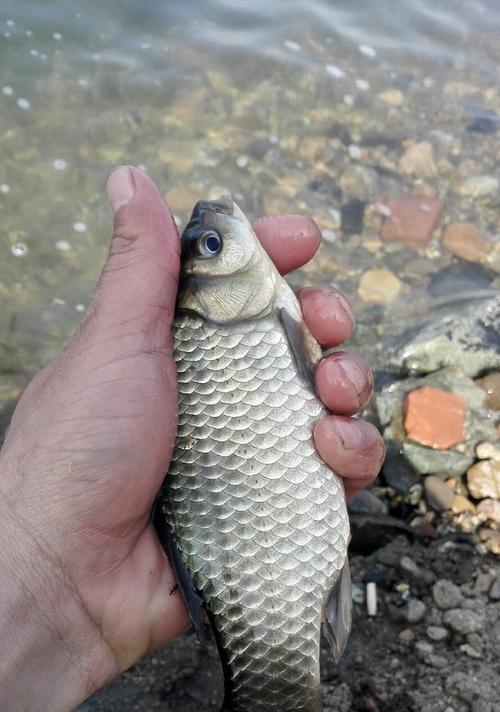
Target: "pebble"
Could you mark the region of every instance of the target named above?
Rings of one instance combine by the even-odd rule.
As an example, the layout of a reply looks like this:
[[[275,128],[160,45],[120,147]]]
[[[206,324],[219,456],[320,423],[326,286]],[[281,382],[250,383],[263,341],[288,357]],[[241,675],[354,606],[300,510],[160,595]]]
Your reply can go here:
[[[493,196],[498,193],[500,184],[497,178],[487,175],[480,175],[478,176],[473,176],[464,180],[459,189],[459,191],[462,195],[473,198],[484,198]]]
[[[386,105],[392,107],[398,107],[402,105],[404,101],[404,95],[400,90],[396,89],[388,89],[378,94],[378,98]]]
[[[391,303],[400,294],[402,286],[398,277],[389,270],[383,267],[377,267],[367,271],[362,275],[359,283],[357,292],[361,300],[368,303],[379,304],[384,304]]]
[[[333,64],[328,64],[325,68],[327,73],[331,76],[335,78],[340,78],[338,79],[345,77],[345,72],[339,67]]]
[[[468,469],[467,474],[467,484],[469,491],[474,498],[479,499],[487,498],[500,499],[500,462],[493,460],[481,460]]]
[[[0,186],[0,193],[4,194],[8,194],[10,191],[10,187],[9,185],[5,183],[1,183]]]
[[[71,246],[69,242],[65,240],[60,240],[55,243],[55,248],[60,251],[65,252],[69,251],[71,250]]]
[[[368,91],[370,88],[369,82],[363,79],[359,78],[355,80],[355,85],[359,91]]]
[[[12,96],[14,92],[12,87],[7,85],[2,88],[2,94],[6,96]]]
[[[57,40],[55,41],[60,41],[62,38],[62,34],[58,32],[54,32],[52,35],[53,39]]]
[[[417,599],[411,599],[408,604],[406,615],[406,620],[410,623],[414,624],[420,622],[424,617],[426,613],[426,606],[424,602]]]
[[[326,229],[322,230],[322,239],[326,242],[332,244],[337,242],[338,240],[338,235],[334,231]]]
[[[383,475],[388,485],[397,491],[404,494],[408,494],[412,487],[419,482],[420,478],[419,474],[410,466],[402,455],[399,446],[390,442],[386,442],[386,455],[383,466]]]
[[[25,98],[19,97],[16,102],[18,107],[25,110],[30,109],[31,105],[30,101]]]
[[[499,601],[500,599],[500,577],[497,577],[494,582],[490,589],[488,594],[490,599],[493,601]]]
[[[64,170],[67,166],[67,162],[63,159],[55,159],[52,164],[54,169],[55,170],[60,171]]]
[[[434,153],[432,144],[426,140],[409,147],[401,157],[399,163],[399,168],[402,173],[406,175],[413,175],[419,177],[431,177],[436,176],[438,172],[434,159]]]
[[[362,149],[358,146],[354,144],[352,144],[348,146],[348,153],[350,157],[354,160],[358,160],[362,158],[363,154]]]
[[[500,500],[488,498],[481,501],[477,506],[477,512],[485,515],[488,519],[496,524],[500,524]]]
[[[372,58],[376,57],[376,50],[372,47],[368,45],[364,44],[358,45],[358,49],[360,53],[367,57]]]
[[[492,443],[488,442],[481,442],[476,447],[476,454],[479,460],[485,460],[490,459],[496,461],[500,461],[500,448]]]
[[[426,243],[431,239],[432,233],[441,216],[443,205],[440,200],[428,196],[406,195],[402,195],[380,202],[391,212],[383,223],[380,233],[381,238],[388,242],[400,242],[409,246],[418,247]]]
[[[484,403],[487,408],[494,410],[500,410],[500,371],[494,371],[475,381],[476,384],[486,391],[486,395]]]
[[[439,608],[443,610],[456,609],[462,602],[463,598],[459,588],[451,581],[446,579],[439,579],[434,585],[432,591],[433,599],[437,606]]]
[[[454,496],[453,490],[443,480],[436,476],[431,476],[425,477],[424,484],[424,489],[427,502],[434,509],[441,511],[451,509]]]
[[[399,567],[403,573],[415,578],[419,578],[421,574],[420,568],[418,566],[409,556],[402,556],[399,562]]]
[[[472,658],[476,659],[480,659],[482,656],[481,652],[477,651],[474,647],[467,643],[465,644],[460,645],[460,650],[469,657]]]
[[[351,498],[348,504],[348,509],[350,513],[367,514],[387,514],[388,510],[387,505],[367,489],[359,491],[355,496]]]
[[[457,514],[465,512],[469,512],[476,513],[476,508],[472,502],[464,496],[460,495],[454,495],[451,510],[452,508],[453,513]]]
[[[249,162],[249,157],[245,155],[241,155],[237,157],[236,162],[236,166],[241,169],[243,169],[247,167]]]
[[[490,589],[494,579],[492,575],[488,573],[482,573],[478,575],[474,584],[474,592],[481,594],[487,594]]]
[[[377,174],[374,170],[363,165],[353,164],[347,166],[341,175],[338,184],[341,188],[343,197],[348,200],[353,199],[357,199],[363,201],[370,201],[374,199],[379,190]],[[348,150],[355,147],[351,145]]]
[[[425,658],[426,657],[433,654],[434,648],[432,644],[427,641],[417,641],[415,645],[415,649],[420,656]]]
[[[28,251],[28,247],[25,243],[21,242],[17,242],[17,243],[12,244],[10,249],[12,254],[17,257],[21,257],[26,255]]]
[[[481,631],[484,627],[485,621],[483,616],[474,611],[461,608],[456,608],[449,610],[447,610],[443,617],[443,622],[455,632],[464,635]]]
[[[463,442],[465,438],[464,432],[465,402],[460,396],[435,388],[425,386],[407,393],[404,403],[404,427],[408,439],[437,450],[446,450],[453,446]]]
[[[349,94],[345,94],[343,97],[343,102],[348,106],[352,106],[354,103],[354,98],[353,96]]]
[[[500,531],[495,530],[487,528],[480,528],[478,531],[478,536],[481,542],[484,542],[488,550],[495,554],[500,555]]]
[[[474,224],[469,222],[453,222],[446,226],[442,234],[442,242],[447,249],[455,255],[465,260],[480,264],[487,264],[493,256],[494,244],[488,240]]]
[[[410,629],[405,629],[400,632],[399,637],[400,642],[407,645],[408,645],[414,642],[415,636],[414,632]]]
[[[87,226],[84,222],[80,221],[77,221],[73,223],[73,230],[76,232],[82,233],[86,231],[87,230]]]
[[[426,633],[429,638],[434,641],[437,642],[441,641],[448,637],[448,632],[445,628],[438,626],[427,626]]]

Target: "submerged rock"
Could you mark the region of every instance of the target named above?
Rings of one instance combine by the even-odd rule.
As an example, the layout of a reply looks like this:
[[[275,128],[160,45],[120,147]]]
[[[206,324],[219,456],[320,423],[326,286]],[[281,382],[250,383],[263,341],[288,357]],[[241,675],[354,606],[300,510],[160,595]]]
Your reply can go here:
[[[442,213],[443,204],[440,200],[427,196],[402,195],[386,200],[382,199],[382,203],[389,213],[381,228],[380,235],[383,240],[389,242],[400,242],[409,246],[419,247],[429,241]]]
[[[494,243],[486,238],[483,234],[473,223],[467,222],[453,222],[446,226],[442,235],[442,242],[448,250],[458,257],[471,262],[482,264],[489,266],[496,271],[500,273],[500,255]]]
[[[486,407],[496,410],[500,410],[500,371],[496,371],[488,374],[482,378],[477,380],[476,382],[486,393],[485,403]]]
[[[433,145],[427,141],[423,141],[409,147],[402,156],[399,162],[400,171],[404,174],[409,175],[414,175],[420,177],[432,177],[437,175],[438,171],[434,159]]]
[[[453,489],[438,477],[431,475],[425,478],[424,485],[425,496],[430,507],[439,511],[443,511],[451,509],[454,497]]]
[[[472,176],[464,180],[460,186],[458,191],[463,195],[475,199],[485,198],[494,196],[498,194],[500,186],[498,179],[493,176],[487,175],[480,175],[476,176]]]
[[[377,267],[366,271],[362,276],[358,288],[358,296],[365,302],[377,304],[385,304],[393,301],[399,295],[402,286],[400,280],[389,270],[383,267]]]

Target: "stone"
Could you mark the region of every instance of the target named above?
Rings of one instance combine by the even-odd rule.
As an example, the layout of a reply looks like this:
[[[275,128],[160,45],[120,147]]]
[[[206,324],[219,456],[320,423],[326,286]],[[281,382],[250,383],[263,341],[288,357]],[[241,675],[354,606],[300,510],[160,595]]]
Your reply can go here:
[[[495,410],[500,410],[500,371],[494,371],[481,378],[476,380],[476,382],[486,393],[486,397],[484,402],[486,407]]]
[[[403,454],[413,468],[422,474],[435,474],[446,473],[452,476],[457,476],[462,475],[473,462],[473,457],[453,450],[436,450],[419,445],[408,441],[403,443]]]
[[[472,502],[465,497],[461,495],[454,495],[451,510],[456,514],[466,512],[476,513],[476,508]]]
[[[401,282],[391,271],[383,267],[375,267],[365,272],[361,277],[357,292],[362,301],[375,304],[384,304],[391,303],[401,293]]]
[[[467,643],[465,644],[460,645],[460,650],[466,655],[471,658],[476,659],[481,659],[483,654],[471,645]]]
[[[451,581],[446,579],[439,579],[434,585],[432,591],[433,599],[438,608],[442,610],[455,609],[461,604],[463,598],[459,588]]]
[[[441,479],[438,477],[432,475],[425,478],[424,483],[424,489],[427,502],[434,509],[441,511],[451,509],[454,497],[453,489]]]
[[[427,626],[426,633],[429,638],[434,641],[437,642],[441,641],[448,637],[448,632],[445,628],[438,626]]]
[[[348,503],[348,509],[350,513],[367,514],[365,513],[374,514],[388,514],[388,506],[371,492],[365,489],[358,492]]]
[[[359,235],[363,230],[364,211],[366,206],[364,201],[354,198],[341,206],[341,220],[342,230],[347,234],[352,234]]]
[[[468,469],[467,474],[467,484],[470,494],[477,499],[489,498],[496,499],[500,499],[500,462],[493,460],[481,460]]]
[[[488,593],[490,600],[495,601],[500,601],[500,577],[497,577],[493,583]]]
[[[495,530],[486,528],[480,528],[478,531],[478,536],[480,541],[485,543],[487,549],[491,552],[497,555],[500,555],[500,531]]]
[[[498,180],[494,176],[484,175],[477,175],[465,179],[461,184],[458,191],[463,195],[475,199],[488,198],[498,194],[500,185]]]
[[[369,201],[374,199],[378,192],[378,177],[374,170],[362,165],[349,165],[342,173],[339,180],[339,185],[342,191],[343,197],[348,200],[357,199],[361,201]]]
[[[495,523],[496,524],[500,524],[500,500],[487,498],[481,501],[477,506],[477,512],[485,515],[487,519]]]
[[[483,234],[473,223],[467,222],[454,222],[449,224],[444,228],[441,239],[444,246],[455,255],[467,261],[482,264],[494,263],[495,257],[495,247],[494,243],[487,239]],[[497,270],[500,271],[500,265]]]
[[[404,101],[404,95],[400,90],[396,89],[388,89],[378,94],[378,98],[386,105],[392,107],[398,107],[402,105]]]
[[[406,175],[414,175],[418,177],[431,177],[436,176],[438,172],[434,159],[433,145],[427,141],[423,141],[408,147],[405,152],[401,157],[399,163],[400,172]]]
[[[447,610],[443,617],[443,622],[455,632],[464,635],[481,631],[484,628],[485,622],[484,616],[477,612],[470,610],[458,608],[453,608],[455,609]]]
[[[500,461],[500,448],[492,443],[488,442],[482,442],[477,445],[476,450],[476,454],[479,460],[489,460]]]
[[[434,648],[432,644],[427,641],[417,641],[415,645],[415,649],[418,654],[423,658],[433,654]]]
[[[419,247],[425,244],[431,239],[433,231],[440,219],[443,207],[442,202],[438,199],[427,196],[401,195],[387,200],[381,199],[381,203],[390,211],[381,228],[380,235],[383,240],[389,242],[400,242],[412,247]]]
[[[400,632],[399,637],[400,642],[407,645],[408,645],[414,642],[415,636],[414,632],[410,629],[405,629]]]
[[[482,573],[478,575],[474,584],[474,592],[480,594],[487,594],[490,589],[494,579],[492,575],[488,573]]]
[[[426,613],[427,608],[424,602],[416,599],[411,599],[408,604],[406,615],[406,620],[410,623],[414,624],[420,622],[424,617]]]
[[[338,712],[348,712],[352,709],[353,699],[353,695],[349,686],[347,683],[343,682],[337,685],[329,697],[329,702],[333,711]]]
[[[465,437],[464,428],[465,402],[460,396],[435,388],[424,386],[407,394],[404,405],[404,426],[406,434],[409,439],[426,446],[439,450],[445,450],[464,441]]]
[[[399,567],[402,573],[408,575],[413,578],[419,578],[422,572],[418,566],[413,559],[408,556],[403,556],[399,561]]]

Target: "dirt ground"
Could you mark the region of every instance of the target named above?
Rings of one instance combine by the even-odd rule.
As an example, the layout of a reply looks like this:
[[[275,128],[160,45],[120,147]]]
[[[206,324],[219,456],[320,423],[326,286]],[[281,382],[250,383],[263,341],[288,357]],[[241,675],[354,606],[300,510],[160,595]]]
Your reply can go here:
[[[353,579],[354,617],[350,641],[340,664],[335,665],[324,643],[322,654],[322,691],[325,712],[498,712],[500,707],[500,566],[492,555],[483,553],[470,536],[451,532],[440,539],[411,541],[401,535],[368,555],[354,555],[351,560]],[[165,649],[145,659],[79,708],[79,712],[111,712],[141,710],[169,712],[206,712],[220,709],[223,687],[215,645],[200,646],[193,634],[188,634]],[[377,582],[378,614],[371,618],[367,616],[363,596],[367,580]]]

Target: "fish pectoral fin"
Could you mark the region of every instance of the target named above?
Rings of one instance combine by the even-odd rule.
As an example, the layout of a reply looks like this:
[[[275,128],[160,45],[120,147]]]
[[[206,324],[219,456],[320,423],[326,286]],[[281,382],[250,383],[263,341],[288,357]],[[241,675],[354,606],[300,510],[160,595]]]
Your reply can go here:
[[[291,315],[285,307],[279,309],[279,318],[282,325],[292,354],[294,359],[298,374],[310,389],[315,393],[314,372],[314,368],[315,364],[307,347],[305,327]]]
[[[155,529],[162,547],[169,561],[175,576],[178,588],[180,592],[188,614],[199,641],[204,644],[206,641],[203,612],[203,603],[200,595],[196,589],[189,571],[181,556],[173,536],[165,520],[158,496],[152,510],[151,521]],[[175,592],[175,587],[169,594]]]
[[[352,601],[351,580],[349,562],[347,556],[339,577],[332,591],[324,612],[324,620],[323,618],[325,636],[330,644],[335,661],[338,662],[346,646],[351,627],[352,607]]]

